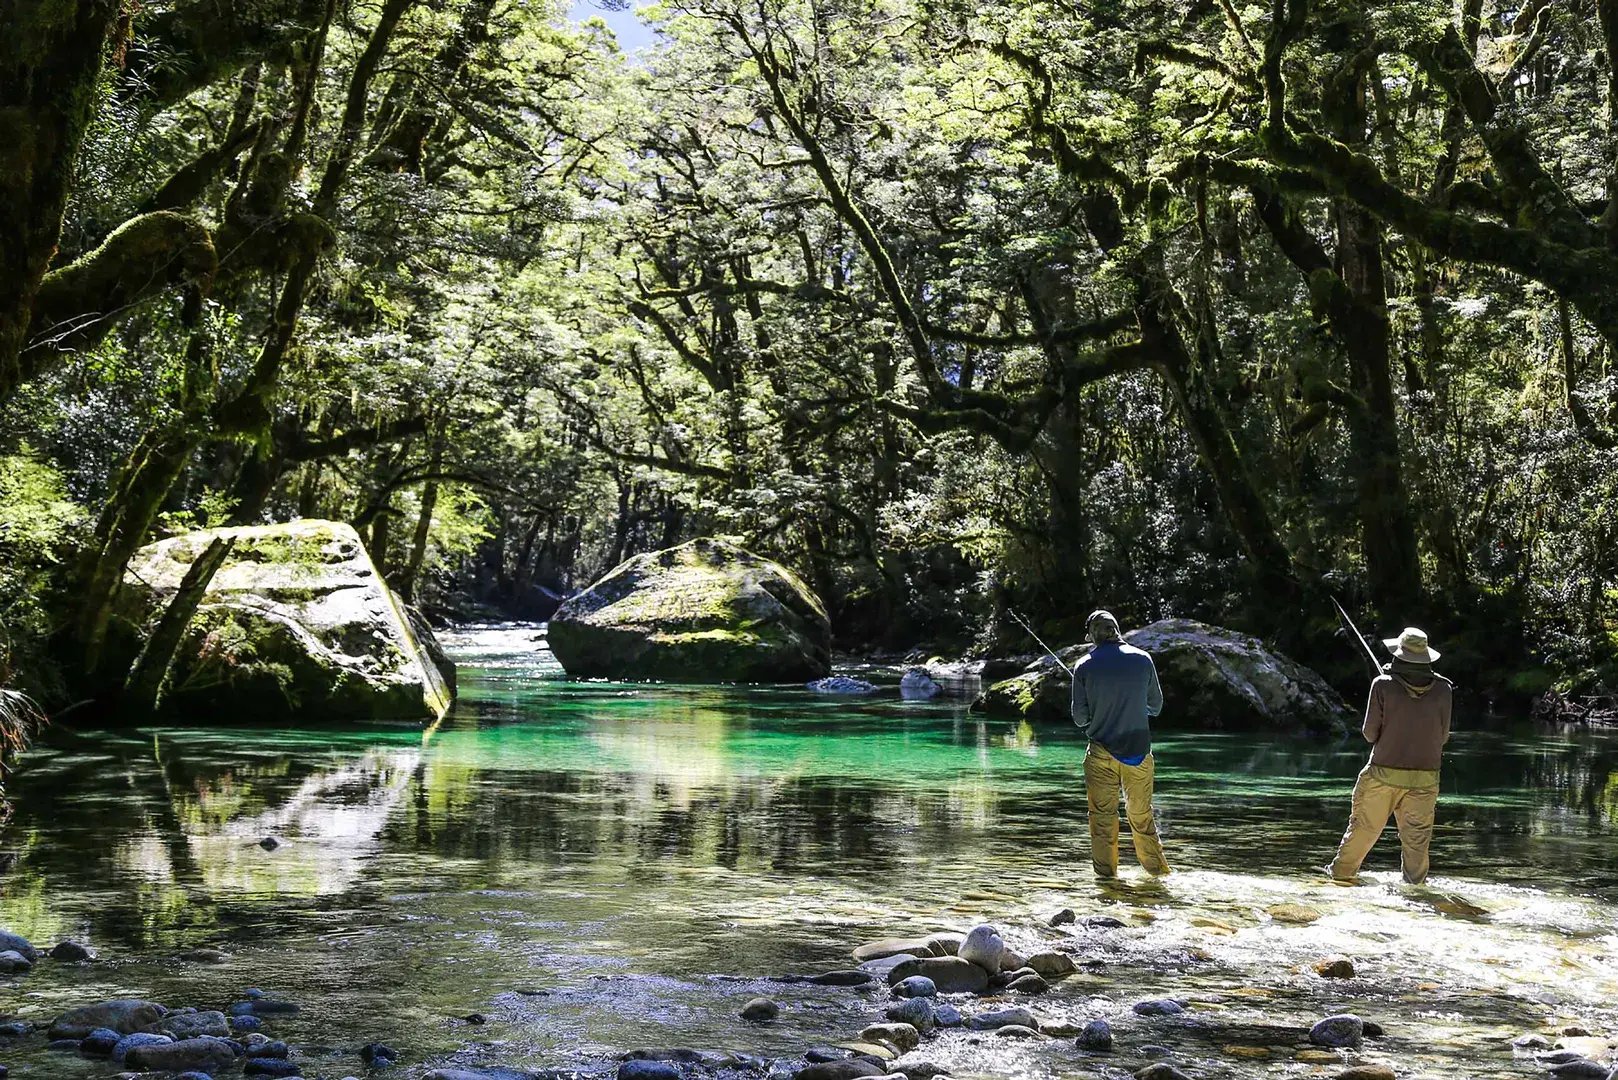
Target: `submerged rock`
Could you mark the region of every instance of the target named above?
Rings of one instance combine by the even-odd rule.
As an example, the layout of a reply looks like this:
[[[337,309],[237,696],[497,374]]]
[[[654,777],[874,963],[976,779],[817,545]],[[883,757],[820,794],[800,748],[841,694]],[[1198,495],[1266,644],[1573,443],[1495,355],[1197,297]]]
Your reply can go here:
[[[876,693],[879,687],[865,680],[844,676],[830,676],[830,677],[814,680],[806,684],[808,689],[813,692],[830,695],[861,696]]]
[[[1350,730],[1354,717],[1339,695],[1316,673],[1268,647],[1254,637],[1191,620],[1173,619],[1156,622],[1125,635],[1126,641],[1152,654],[1172,715],[1199,718],[1207,727],[1339,734]],[[989,686],[973,708],[991,713],[1070,723],[1070,677],[1050,657],[1041,657],[1024,672]],[[1070,665],[1091,648],[1082,644],[1058,650],[1063,662]]]
[[[54,960],[71,963],[85,962],[97,959],[97,954],[95,950],[81,943],[68,940],[59,943],[50,951],[49,956]]]
[[[128,1050],[124,1057],[125,1063],[139,1068],[173,1072],[193,1071],[211,1074],[221,1071],[234,1064],[236,1057],[235,1047],[224,1039],[208,1036],[201,1036],[172,1042],[138,1045]]]
[[[761,1023],[775,1020],[779,1014],[779,1007],[776,1002],[768,998],[760,997],[748,1001],[740,1011],[740,1017],[744,1020],[756,1023]]]
[[[915,975],[924,976],[932,981],[940,993],[982,993],[989,985],[989,974],[985,969],[961,957],[947,956],[911,959],[898,965],[888,973],[889,984],[893,985]]]
[[[822,603],[797,576],[785,567],[723,540],[703,538],[666,550],[633,557],[560,607],[549,624],[549,644],[558,661],[573,676],[745,682],[801,682],[826,676],[830,667],[830,625]]]
[[[900,1022],[888,1022],[868,1026],[860,1032],[860,1040],[890,1043],[902,1052],[907,1052],[915,1048],[920,1043],[920,1033],[912,1024]]]
[[[1376,1063],[1366,1063],[1352,1066],[1336,1074],[1336,1080],[1396,1080],[1396,1075],[1393,1069],[1387,1065]]]
[[[1192,1080],[1187,1074],[1174,1066],[1163,1062],[1159,1062],[1147,1066],[1134,1073],[1135,1080]]]
[[[903,1000],[889,1007],[885,1012],[885,1018],[893,1022],[907,1024],[924,1034],[936,1026],[933,1003],[929,996],[918,996]]]
[[[0,973],[15,974],[26,973],[32,970],[34,963],[18,951],[12,950],[0,951]]]
[[[1345,979],[1355,978],[1356,970],[1352,961],[1345,957],[1333,957],[1316,962],[1314,969],[1318,975],[1324,978]]]
[[[1036,973],[1030,971],[1013,979],[1004,989],[1009,993],[1032,994],[1042,994],[1049,991],[1050,985],[1043,977]]]
[[[1048,918],[1047,924],[1052,927],[1059,927],[1074,924],[1076,920],[1076,914],[1071,908],[1064,908],[1055,913]]]
[[[1358,1016],[1343,1014],[1328,1017],[1317,1022],[1311,1029],[1308,1036],[1309,1042],[1318,1046],[1340,1048],[1357,1046],[1361,1043],[1364,1031],[1363,1021]]]
[[[794,1073],[793,1080],[858,1080],[865,1077],[872,1077],[884,1075],[885,1070],[869,1061],[858,1058],[851,1058],[843,1060],[810,1064]],[[620,1074],[619,1080],[660,1080],[660,1078],[625,1078]]]
[[[1065,953],[1050,951],[1044,951],[1031,955],[1027,961],[1027,965],[1040,975],[1048,979],[1062,977],[1072,974],[1076,971],[1076,966],[1071,956]]]
[[[943,693],[943,687],[923,669],[916,668],[906,671],[902,676],[900,686],[901,697],[905,700],[929,700]]]
[[[191,564],[216,537],[233,537],[235,547],[215,575],[175,657],[166,709],[179,716],[283,721],[295,715],[300,722],[379,719],[437,720],[449,706],[452,694],[353,528],[345,523],[305,520],[282,524],[206,530],[169,538],[143,547],[131,559],[120,594],[116,635],[120,650],[131,653],[171,599]]]
[[[135,999],[113,999],[69,1010],[59,1015],[50,1026],[49,1035],[50,1039],[82,1039],[97,1029],[106,1028],[123,1035],[153,1029],[168,1011],[158,1003]]]
[[[1087,1023],[1076,1039],[1076,1045],[1081,1049],[1097,1052],[1106,1052],[1112,1049],[1114,1040],[1112,1030],[1107,1021],[1103,1019],[1093,1019]]]
[[[980,1013],[969,1018],[966,1025],[973,1030],[991,1030],[1010,1025],[1016,1025],[1031,1028],[1037,1028],[1037,1022],[1031,1011],[1023,1007],[1013,1007]]]
[[[1132,1007],[1132,1011],[1138,1015],[1147,1016],[1159,1016],[1178,1015],[1185,1011],[1183,1004],[1175,999],[1150,999],[1135,1003]]]

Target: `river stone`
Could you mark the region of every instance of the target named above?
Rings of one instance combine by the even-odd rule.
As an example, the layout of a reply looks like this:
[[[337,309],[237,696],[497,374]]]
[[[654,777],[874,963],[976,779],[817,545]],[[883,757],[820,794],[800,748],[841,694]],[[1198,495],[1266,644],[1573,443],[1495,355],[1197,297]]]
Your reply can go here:
[[[1552,1043],[1546,1036],[1539,1034],[1526,1034],[1512,1039],[1511,1044],[1514,1048],[1522,1050],[1531,1050],[1551,1047]]]
[[[894,1071],[910,1080],[930,1080],[934,1077],[948,1074],[946,1068],[934,1062],[922,1060],[907,1063],[903,1062],[895,1062]]]
[[[1145,1016],[1160,1016],[1177,1015],[1185,1012],[1184,1007],[1179,1001],[1172,999],[1150,999],[1137,1002],[1132,1006],[1132,1011],[1138,1015]]]
[[[678,1080],[682,1075],[678,1067],[667,1061],[632,1059],[623,1062],[617,1067],[617,1080]]]
[[[124,1035],[153,1028],[165,1015],[166,1009],[158,1003],[135,999],[113,999],[91,1005],[79,1007],[63,1013],[52,1022],[48,1033],[51,1039],[82,1039],[98,1028],[107,1028]]]
[[[164,1045],[174,1041],[167,1035],[144,1032],[137,1032],[123,1035],[113,1048],[110,1055],[113,1061],[124,1062],[131,1051],[142,1047]]]
[[[1049,991],[1050,985],[1044,978],[1036,973],[1029,972],[1014,979],[1005,988],[1006,992],[1032,995],[1043,994]]]
[[[807,683],[806,687],[812,692],[829,695],[856,696],[870,695],[877,692],[878,687],[874,684],[862,679],[839,675],[814,680]]]
[[[1047,925],[1054,927],[1059,927],[1076,923],[1076,914],[1071,908],[1064,908],[1050,916],[1047,920]]]
[[[120,1033],[106,1028],[98,1028],[91,1032],[81,1041],[80,1048],[83,1053],[94,1056],[109,1056],[117,1044],[123,1037]]]
[[[1027,966],[1027,959],[1010,946],[1004,946],[1001,951],[998,971],[1003,972],[1012,972]]]
[[[195,1071],[210,1074],[221,1071],[234,1064],[236,1057],[235,1047],[225,1039],[206,1036],[171,1042],[139,1045],[129,1048],[124,1057],[125,1063],[139,1068],[172,1072]]]
[[[1133,1073],[1136,1080],[1192,1080],[1189,1076],[1178,1068],[1166,1063],[1159,1062],[1147,1066]]]
[[[867,971],[852,969],[841,969],[810,976],[802,980],[808,984],[847,987],[864,985],[875,981],[875,976]]]
[[[244,1075],[271,1077],[296,1077],[302,1075],[300,1066],[283,1058],[257,1058],[249,1057],[242,1064]]]
[[[815,1063],[798,1070],[793,1075],[793,1080],[856,1080],[860,1078],[884,1075],[884,1069],[870,1062],[856,1058],[846,1060]],[[624,1078],[620,1075],[620,1080],[657,1080],[657,1078]]]
[[[1582,1059],[1550,1067],[1548,1071],[1559,1080],[1606,1080],[1612,1069],[1608,1066],[1586,1059]]]
[[[889,938],[858,946],[853,952],[854,959],[862,963],[884,959],[907,954],[914,957],[941,955],[935,948],[931,938]]]
[[[97,954],[95,950],[83,944],[72,941],[61,941],[50,951],[49,956],[56,961],[73,963],[97,960]]]
[[[751,1022],[767,1022],[775,1020],[779,1014],[779,1007],[776,1002],[767,998],[759,997],[748,1001],[740,1011],[740,1017],[744,1020]]]
[[[1064,977],[1074,973],[1077,969],[1072,957],[1065,953],[1050,951],[1042,951],[1028,957],[1027,965],[1040,975],[1048,979]]]
[[[230,1025],[224,1013],[217,1011],[195,1012],[176,1012],[169,1013],[157,1026],[157,1030],[180,1040],[209,1036],[226,1039],[231,1033]]]
[[[12,951],[18,953],[31,964],[38,961],[38,953],[35,947],[25,938],[10,931],[0,930],[0,951]]]
[[[983,924],[973,928],[958,949],[957,956],[962,960],[968,961],[983,969],[988,975],[1001,971],[1001,957],[1005,947],[1002,937],[993,926]]]
[[[901,698],[905,700],[929,700],[943,693],[943,687],[923,669],[913,668],[903,674],[900,685]]]
[[[830,624],[822,603],[793,571],[721,539],[700,538],[674,548],[636,556],[619,565],[585,591],[565,601],[549,621],[548,642],[557,660],[573,677],[619,677],[710,682],[804,682],[830,674]]]
[[[960,957],[930,957],[910,960],[893,968],[888,975],[889,985],[894,985],[914,975],[922,975],[932,980],[940,993],[980,993],[987,989],[989,977],[985,969]]]
[[[1284,903],[1268,907],[1267,912],[1274,922],[1291,925],[1309,925],[1319,920],[1323,916],[1320,911],[1307,905]]]
[[[1355,716],[1337,693],[1318,674],[1264,645],[1257,639],[1235,631],[1185,619],[1158,621],[1125,635],[1125,641],[1152,654],[1166,697],[1185,708],[1179,715],[1203,717],[1208,727],[1267,731],[1342,734],[1355,727]],[[1059,723],[1069,723],[1071,677],[1048,656],[1042,656],[1021,673],[990,685],[973,706],[974,710]],[[1083,643],[1058,650],[1064,664],[1070,666],[1091,647]]]
[[[344,522],[304,520],[290,523],[205,530],[162,540],[139,549],[131,559],[120,592],[115,650],[131,654],[174,595],[189,566],[215,538],[233,537],[235,546],[212,580],[174,659],[165,706],[178,717],[270,721],[438,720],[453,697],[354,529]]]
[[[1317,1022],[1311,1029],[1308,1036],[1309,1042],[1318,1046],[1338,1048],[1358,1046],[1362,1042],[1363,1032],[1363,1021],[1357,1016],[1345,1014],[1328,1017]]]
[[[26,973],[32,970],[33,963],[20,952],[13,950],[0,951],[0,973]]]
[[[1352,1066],[1336,1074],[1336,1080],[1396,1080],[1396,1075],[1393,1069],[1385,1064],[1375,1063],[1369,1063]]]
[[[1076,1045],[1081,1049],[1097,1052],[1111,1051],[1113,1044],[1113,1035],[1111,1027],[1106,1020],[1097,1018],[1087,1023],[1076,1039]]]
[[[1356,970],[1351,960],[1345,957],[1333,957],[1316,962],[1314,969],[1318,975],[1324,978],[1345,979],[1355,978]]]
[[[917,1028],[908,1023],[889,1022],[870,1025],[863,1029],[858,1037],[862,1040],[889,1042],[903,1053],[913,1049],[920,1043],[920,1034]]]
[[[959,949],[964,942],[966,935],[952,932],[940,932],[929,935],[927,939],[932,948],[933,955],[946,956],[953,956],[958,955]]]
[[[966,1025],[973,1030],[990,1030],[1009,1025],[1017,1025],[1037,1029],[1037,1022],[1031,1011],[1024,1007],[1019,1006],[980,1013],[969,1018]]]
[[[506,1068],[490,1068],[470,1069],[449,1068],[432,1070],[423,1075],[422,1080],[539,1080],[540,1074]]]
[[[929,998],[937,996],[938,992],[936,984],[930,979],[924,976],[911,976],[893,986],[892,991],[895,997],[910,998]]]
[[[910,997],[892,1005],[885,1011],[885,1018],[892,1022],[908,1024],[924,1034],[932,1029],[936,1024],[932,1001],[926,996]]]

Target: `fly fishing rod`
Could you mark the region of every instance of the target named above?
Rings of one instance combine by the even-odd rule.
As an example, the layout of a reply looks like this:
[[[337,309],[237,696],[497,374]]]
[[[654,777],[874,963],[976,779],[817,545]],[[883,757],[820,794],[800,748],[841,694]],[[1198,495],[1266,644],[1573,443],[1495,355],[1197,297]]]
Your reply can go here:
[[[1008,607],[1007,611],[1011,616],[1056,663],[1065,672],[1071,677],[1074,670],[1064,663],[1054,650],[1047,645],[1032,628],[1027,621],[1014,610]]]
[[[1367,664],[1370,677],[1374,680],[1381,675],[1381,665],[1375,653],[1355,626],[1344,607],[1336,598],[1332,596],[1332,601],[1344,630],[1359,647],[1356,651]]]

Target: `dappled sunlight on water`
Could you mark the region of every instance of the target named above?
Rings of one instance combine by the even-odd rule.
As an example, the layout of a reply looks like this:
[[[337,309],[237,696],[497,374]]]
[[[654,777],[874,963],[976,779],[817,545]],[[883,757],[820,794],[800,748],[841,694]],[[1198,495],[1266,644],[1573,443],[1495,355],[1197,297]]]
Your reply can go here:
[[[1104,1067],[1064,1039],[1025,1043],[978,1033],[950,1033],[922,1050],[959,1076],[1080,1076],[1140,1067],[1142,1045],[1164,1045],[1200,1076],[1305,1075],[1329,1065],[1297,1061],[1299,1033],[1326,1013],[1352,1009],[1388,1028],[1360,1057],[1453,1076],[1534,1075],[1505,1045],[1512,1035],[1579,1024],[1602,1036],[1618,1034],[1618,852],[1612,829],[1618,740],[1579,733],[1459,733],[1445,775],[1431,882],[1417,889],[1398,881],[1396,840],[1384,838],[1358,887],[1333,885],[1318,874],[1338,839],[1363,745],[1164,730],[1158,741],[1160,819],[1176,874],[1156,881],[1129,867],[1119,882],[1098,884],[1089,872],[1079,742],[1071,731],[987,721],[952,703],[900,702],[894,672],[866,669],[888,692],[854,702],[785,688],[569,683],[538,645],[539,627],[507,626],[446,636],[462,663],[462,703],[437,729],[170,729],[77,735],[60,730],[27,758],[9,786],[19,805],[3,846],[17,855],[0,899],[0,923],[46,945],[70,936],[98,946],[104,962],[75,968],[46,961],[31,976],[0,981],[0,1011],[37,1019],[96,997],[130,994],[219,1008],[253,985],[305,1005],[274,1032],[311,1047],[306,1074],[357,1074],[351,1048],[379,1038],[403,1049],[413,1068],[431,1061],[599,1069],[627,1048],[683,1045],[783,1055],[851,1037],[885,1005],[886,991],[771,982],[769,977],[849,966],[849,949],[868,938],[997,923],[1017,949],[1070,951],[1079,972],[1030,1004],[1044,1023],[1114,1020],[1121,1048]],[[0,1054],[15,1076],[97,1076],[96,1067],[24,1045]],[[764,1028],[741,1024],[735,1012],[759,993],[782,1002],[782,1020]],[[1191,1003],[1179,1018],[1134,1017],[1131,1002],[1168,995]],[[1357,979],[1322,979],[1314,964],[1339,953],[1355,960]],[[179,958],[201,945],[231,954],[219,965]],[[1064,906],[1081,917],[1073,927],[1045,925]]]

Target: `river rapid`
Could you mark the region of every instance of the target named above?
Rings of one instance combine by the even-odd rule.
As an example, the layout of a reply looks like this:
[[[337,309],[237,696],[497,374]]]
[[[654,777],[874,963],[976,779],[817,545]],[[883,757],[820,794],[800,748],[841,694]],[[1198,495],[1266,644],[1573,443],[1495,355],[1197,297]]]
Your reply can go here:
[[[567,682],[531,625],[468,629],[443,638],[461,668],[461,700],[437,728],[278,729],[179,726],[110,733],[55,730],[23,759],[6,786],[17,808],[0,841],[0,924],[45,948],[70,938],[100,951],[94,964],[41,961],[30,975],[0,976],[0,1019],[47,1020],[68,1007],[119,995],[222,1009],[253,986],[302,1008],[270,1025],[310,1076],[364,1075],[356,1048],[378,1040],[400,1050],[399,1077],[447,1066],[607,1072],[626,1050],[685,1046],[797,1060],[806,1048],[851,1039],[889,1004],[885,986],[842,988],[770,981],[775,976],[851,967],[850,949],[867,940],[994,923],[1018,951],[1069,950],[1080,971],[1027,1003],[1044,1024],[1112,1020],[1118,1049],[1087,1055],[1068,1038],[1015,1040],[956,1030],[925,1042],[918,1053],[959,1078],[1125,1076],[1162,1051],[1193,1077],[1336,1075],[1346,1063],[1386,1062],[1401,1076],[1547,1076],[1511,1039],[1534,1032],[1598,1055],[1618,1032],[1618,735],[1474,730],[1461,715],[1446,766],[1429,884],[1403,886],[1391,830],[1372,854],[1361,886],[1337,887],[1320,874],[1340,835],[1365,747],[1161,726],[1157,739],[1159,816],[1174,874],[1156,881],[1127,866],[1119,882],[1098,884],[1089,871],[1079,741],[1072,731],[986,720],[956,702],[901,702],[894,671],[848,669],[887,685],[872,699],[825,698],[797,688],[687,687]],[[11,1077],[110,1077],[118,1067],[46,1049],[37,1035],[0,1048]],[[1310,1023],[1350,1011],[1386,1029],[1357,1052],[1299,1054]],[[737,1010],[759,994],[781,1003],[774,1024],[744,1024]],[[1166,996],[1189,1003],[1179,1017],[1136,1017],[1131,1003]],[[1322,979],[1314,963],[1339,954],[1354,960],[1355,979]],[[205,946],[228,954],[215,964],[181,958]],[[1045,925],[1063,907],[1078,913],[1075,926]]]

